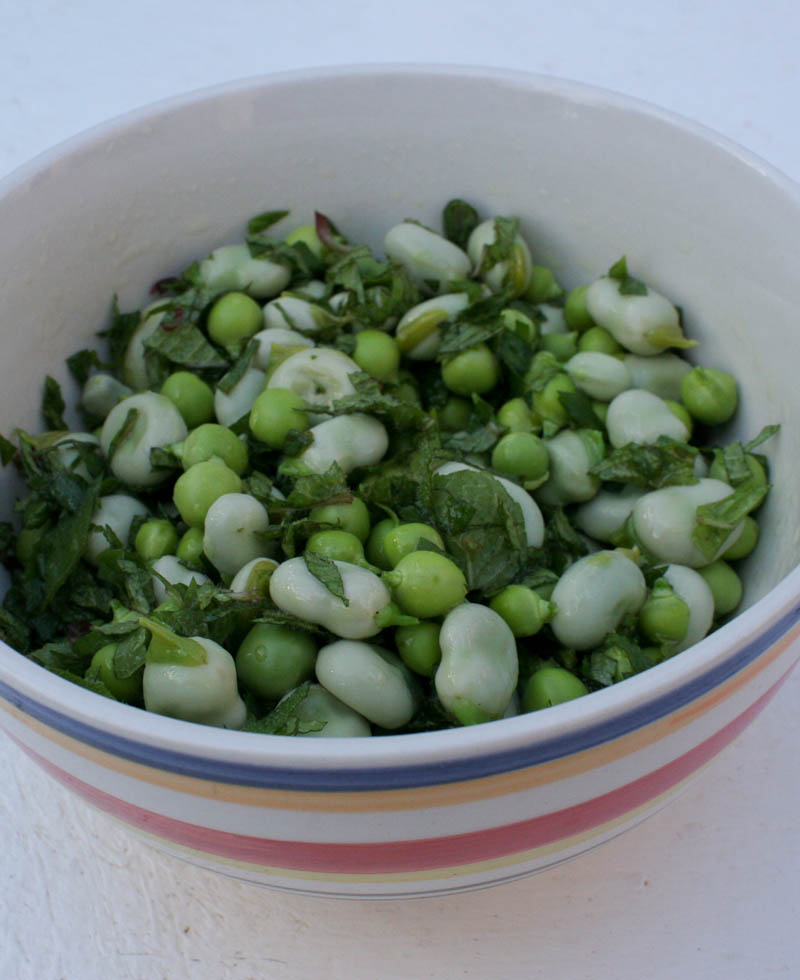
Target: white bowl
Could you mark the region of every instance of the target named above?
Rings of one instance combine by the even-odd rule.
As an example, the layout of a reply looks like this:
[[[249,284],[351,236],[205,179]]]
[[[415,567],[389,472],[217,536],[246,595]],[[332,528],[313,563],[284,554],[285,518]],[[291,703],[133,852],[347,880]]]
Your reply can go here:
[[[496,70],[425,67],[360,67],[276,75],[196,93],[128,115],[70,141],[18,171],[0,185],[0,267],[6,271],[2,303],[2,430],[38,428],[39,389],[46,372],[66,382],[63,360],[104,324],[114,292],[122,308],[139,306],[150,283],[224,241],[240,239],[246,219],[263,209],[288,206],[301,224],[320,208],[352,237],[380,247],[385,228],[407,216],[434,224],[449,197],[465,197],[486,214],[518,214],[537,261],[550,266],[568,287],[589,279],[626,253],[633,271],[683,307],[688,333],[699,340],[698,359],[734,372],[745,392],[731,437],[749,439],[767,422],[785,423],[769,447],[775,491],[759,516],[763,542],[747,568],[744,611],[700,644],[641,675],[562,706],[472,728],[363,740],[271,738],[196,726],[116,704],[70,684],[4,646],[0,650],[0,720],[12,739],[64,784],[155,843],[207,867],[276,887],[330,895],[374,897],[446,892],[499,882],[552,865],[619,833],[668,801],[765,706],[800,654],[800,541],[793,489],[800,477],[800,398],[796,382],[800,335],[795,328],[800,246],[800,196],[796,187],[764,163],[709,131],[633,100],[571,83]],[[1,487],[7,511],[18,484],[8,471]]]

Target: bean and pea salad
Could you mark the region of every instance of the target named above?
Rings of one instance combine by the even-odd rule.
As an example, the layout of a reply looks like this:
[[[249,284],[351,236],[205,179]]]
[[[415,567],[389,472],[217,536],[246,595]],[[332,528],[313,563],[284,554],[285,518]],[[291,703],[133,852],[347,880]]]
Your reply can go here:
[[[0,636],[29,659],[104,696],[187,721],[259,732],[318,737],[408,733],[484,722],[561,703],[623,680],[687,649],[737,609],[743,588],[736,566],[758,543],[756,512],[768,494],[768,464],[758,447],[777,430],[768,425],[747,444],[715,442],[715,431],[737,412],[738,382],[723,369],[687,361],[681,310],[629,272],[624,257],[592,281],[567,290],[548,267],[536,264],[516,218],[482,216],[466,201],[452,200],[443,208],[441,232],[407,219],[387,231],[382,255],[347,239],[327,216],[278,236],[288,211],[264,212],[248,222],[245,242],[221,246],[183,271],[153,284],[149,306],[123,313],[115,300],[100,350],[79,350],[67,362],[80,391],[81,431],[65,423],[65,398],[53,377],[45,380],[42,408],[47,432],[0,437],[2,462],[17,467],[27,485],[12,522],[0,523],[0,555],[12,579],[0,613]]]

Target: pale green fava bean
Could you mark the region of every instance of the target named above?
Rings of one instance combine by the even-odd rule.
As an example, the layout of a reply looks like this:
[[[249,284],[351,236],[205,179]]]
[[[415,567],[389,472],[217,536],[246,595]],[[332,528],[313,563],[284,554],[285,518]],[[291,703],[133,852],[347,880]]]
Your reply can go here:
[[[263,312],[263,319],[267,328],[289,329],[304,334],[314,334],[337,323],[337,318],[321,306],[301,297],[283,295],[266,303]]]
[[[134,547],[137,553],[145,560],[154,560],[168,554],[174,554],[178,544],[178,534],[172,523],[165,519],[152,519],[143,523],[139,528],[134,540]]]
[[[195,464],[177,479],[173,488],[173,500],[183,520],[192,527],[203,525],[209,508],[218,497],[230,493],[238,493],[242,486],[240,477],[216,456]]]
[[[344,639],[322,647],[317,654],[315,670],[318,681],[333,695],[374,724],[389,730],[400,728],[412,718],[418,702],[418,691],[413,676],[398,655],[378,646],[355,640]]]
[[[189,585],[193,582],[199,585],[205,584],[211,581],[209,577],[202,572],[187,568],[176,555],[164,555],[152,562],[150,567],[152,572],[152,585],[157,604],[163,604],[168,598],[167,584],[176,584]]]
[[[641,389],[629,389],[616,396],[609,404],[606,420],[606,426],[609,440],[614,447],[618,448],[630,443],[649,444],[655,443],[662,435],[682,442],[689,439],[689,429],[676,415],[665,401],[652,393]]]
[[[450,558],[437,552],[426,550],[408,552],[397,562],[392,571],[384,573],[383,581],[390,586],[393,595],[401,609],[408,615],[425,619],[443,615],[465,599],[467,588],[466,581],[462,571]]]
[[[90,531],[84,556],[90,563],[95,564],[102,553],[112,546],[103,533],[102,528],[109,527],[123,545],[127,545],[133,521],[138,517],[149,517],[149,509],[136,498],[123,494],[112,494],[101,497],[93,514],[91,523],[97,528]]]
[[[524,398],[518,397],[505,402],[497,411],[497,423],[513,432],[531,432],[534,427],[531,410]]]
[[[235,662],[226,650],[211,640],[203,637],[181,638],[155,623],[143,619],[142,623],[154,634],[146,658],[143,680],[144,703],[148,711],[202,724],[235,729],[242,728],[246,718],[246,708],[238,693]]]
[[[538,502],[551,506],[561,506],[572,503],[579,503],[592,499],[600,487],[600,480],[589,471],[603,458],[604,450],[602,436],[597,430],[562,430],[545,442],[549,457],[549,479],[534,492]]]
[[[725,540],[715,556],[706,557],[693,540],[692,534],[696,525],[696,511],[699,506],[719,501],[731,495],[734,491],[726,482],[702,477],[696,484],[666,487],[644,494],[634,505],[631,515],[632,528],[636,539],[645,550],[659,560],[696,568],[702,567],[723,553],[736,541],[742,530],[742,521],[735,527]]]
[[[639,612],[639,628],[650,641],[656,644],[666,644],[673,648],[686,637],[690,620],[689,606],[675,591],[667,580],[662,577],[654,582],[649,595]]]
[[[366,639],[380,632],[381,627],[376,620],[377,614],[391,604],[391,594],[378,575],[357,565],[334,561],[342,580],[343,590],[348,605],[332,593],[309,571],[303,558],[297,557],[282,562],[274,572],[270,581],[270,597],[282,611],[325,627],[335,634],[346,639]]]
[[[218,387],[214,394],[214,408],[217,421],[225,427],[231,427],[249,413],[256,399],[263,389],[266,379],[266,375],[264,371],[251,366],[244,373],[240,379],[230,392],[224,392]]]
[[[240,476],[246,471],[249,461],[246,443],[229,428],[215,423],[205,423],[192,430],[185,439],[180,451],[180,456],[184,471],[196,464],[205,461],[217,456],[232,470]]]
[[[319,423],[310,430],[314,441],[296,457],[313,472],[324,473],[336,462],[346,474],[359,467],[375,464],[382,459],[389,445],[388,431],[379,420],[362,413],[356,413],[349,415],[338,416]]]
[[[441,372],[443,382],[448,389],[461,396],[470,396],[474,394],[484,394],[494,388],[500,379],[500,368],[496,357],[486,344],[479,344],[474,347],[451,356],[443,362]]]
[[[313,675],[318,646],[309,633],[274,624],[256,623],[240,643],[235,659],[238,678],[246,687],[260,697],[269,700],[277,700]]]
[[[322,530],[311,535],[306,543],[306,551],[332,559],[357,564],[365,561],[363,544],[355,535],[346,530]]]
[[[738,390],[735,378],[731,374],[717,369],[698,366],[692,368],[683,378],[681,384],[681,398],[685,406],[694,418],[707,425],[714,425],[726,422],[734,415],[738,405]]]
[[[530,250],[521,235],[517,234],[508,259],[492,263],[487,259],[487,250],[497,239],[497,227],[495,219],[489,219],[476,226],[470,235],[467,244],[467,252],[475,267],[475,271],[486,283],[493,292],[499,292],[506,287],[510,287],[514,296],[521,296],[528,287],[530,281],[532,265]]]
[[[269,526],[268,512],[260,501],[248,494],[242,493],[228,493],[220,496],[211,504],[205,517],[203,547],[206,557],[222,575],[231,578],[246,564],[256,558],[265,556],[269,547],[263,537]]]
[[[299,726],[297,737],[369,737],[372,733],[370,723],[361,715],[346,705],[319,684],[311,684],[305,697],[296,708],[294,716]]]
[[[570,329],[578,331],[583,334],[594,326],[594,322],[586,306],[586,292],[589,284],[584,284],[573,289],[567,295],[564,306],[564,315]]]
[[[492,599],[489,605],[508,625],[515,637],[526,637],[536,635],[555,613],[555,607],[552,602],[542,598],[536,591],[523,585],[513,584],[506,587]]]
[[[371,530],[365,544],[365,556],[372,565],[384,570],[390,570],[392,566],[385,552],[384,545],[386,536],[398,522],[392,518],[387,518],[378,522]]]
[[[361,369],[380,381],[388,381],[396,376],[400,363],[400,351],[396,340],[388,334],[380,330],[368,329],[359,332],[356,336],[356,345],[353,355],[353,359]]]
[[[288,266],[263,259],[253,258],[247,245],[233,244],[219,247],[212,252],[209,257],[200,263],[199,270],[202,279],[212,292],[235,290],[242,291],[257,299],[265,299],[277,295],[289,284],[291,272]]]
[[[489,607],[474,603],[463,603],[447,614],[441,627],[439,639],[442,655],[434,680],[437,695],[444,708],[463,725],[480,723],[501,718],[508,707],[517,684],[519,667],[516,643],[512,631],[503,619]]]
[[[349,357],[340,351],[330,348],[314,347],[295,352],[281,362],[269,377],[267,387],[287,388],[293,391],[309,404],[324,409],[329,408],[333,402],[355,392],[350,375],[360,371],[359,366]]]
[[[238,570],[231,581],[230,590],[235,593],[250,593],[262,598],[269,597],[269,582],[274,571],[278,566],[278,562],[268,557],[258,557],[253,559]]]
[[[675,592],[686,604],[689,610],[689,621],[685,637],[677,644],[676,653],[684,650],[698,642],[706,636],[711,628],[715,612],[714,596],[709,585],[699,572],[684,565],[669,564],[663,576]]]
[[[755,519],[748,515],[742,523],[742,530],[740,535],[736,541],[732,544],[722,553],[721,557],[728,561],[738,560],[748,556],[754,549],[758,541],[759,535],[759,526]]]
[[[384,249],[388,257],[404,266],[412,279],[419,281],[436,281],[441,289],[453,281],[468,278],[471,270],[471,265],[469,256],[452,242],[422,226],[412,222],[403,222],[389,229],[384,240]]]
[[[594,351],[581,351],[569,359],[564,365],[564,369],[578,389],[584,392],[594,399],[609,402],[624,391],[632,387],[632,380],[630,372],[624,363],[612,355]]]
[[[660,354],[649,356],[626,354],[623,361],[630,374],[632,382],[631,387],[646,390],[666,400],[679,401],[681,397],[681,383],[684,376],[691,368],[691,364],[683,358],[673,352],[667,351]]]
[[[616,628],[625,616],[637,612],[646,599],[647,589],[644,577],[636,564],[619,551],[600,551],[580,559],[566,569],[555,585],[551,598],[557,610],[550,623],[552,629],[559,642],[570,649],[585,650],[600,645],[608,634]]]
[[[113,662],[117,646],[116,642],[105,646],[96,652],[92,658],[87,676],[91,673],[95,674],[108,689],[118,700],[128,703],[135,704],[141,701],[142,695],[142,682],[143,668],[139,668],[133,675],[123,678],[118,677],[114,671]]]
[[[395,329],[396,340],[402,354],[412,360],[430,360],[435,358],[441,343],[441,327],[452,319],[469,305],[469,299],[466,293],[461,292],[441,295],[415,305],[402,316]]]
[[[654,355],[672,347],[688,347],[694,344],[684,338],[677,309],[662,295],[648,287],[646,295],[626,294],[620,292],[620,281],[610,277],[601,277],[589,285],[585,295],[587,311],[597,324],[606,328],[625,349],[635,354]]]
[[[289,356],[289,352],[295,353],[304,348],[315,347],[314,341],[298,332],[285,327],[273,326],[256,333],[252,340],[258,344],[254,359],[254,365],[265,372],[277,366],[278,355]],[[276,364],[272,364],[274,352]]]
[[[110,469],[120,482],[137,489],[146,489],[157,486],[167,478],[169,471],[152,467],[150,457],[151,451],[156,448],[162,448],[184,439],[189,431],[179,411],[169,399],[154,392],[144,392],[125,399],[113,408],[106,418],[100,434],[100,442],[106,457],[113,450],[109,462]]]
[[[124,398],[132,394],[133,390],[113,376],[103,373],[98,373],[88,378],[83,387],[81,394],[81,404],[88,414],[98,419],[105,419],[112,408]]]
[[[264,321],[261,307],[249,296],[241,292],[228,292],[215,301],[209,311],[207,321],[207,331],[210,338],[218,344],[231,349],[239,349],[243,343],[260,329]]]
[[[601,542],[610,542],[628,519],[637,500],[644,495],[644,491],[637,487],[624,487],[618,492],[602,489],[590,500],[579,505],[573,512],[573,521],[584,533]]]

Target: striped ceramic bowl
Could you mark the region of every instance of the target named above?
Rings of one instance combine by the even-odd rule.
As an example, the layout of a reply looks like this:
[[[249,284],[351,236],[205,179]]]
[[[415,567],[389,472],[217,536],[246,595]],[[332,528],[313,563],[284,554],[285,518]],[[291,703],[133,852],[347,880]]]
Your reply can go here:
[[[751,438],[765,422],[790,422],[800,409],[795,367],[800,361],[800,333],[795,329],[800,220],[798,189],[756,158],[693,124],[619,96],[555,80],[490,70],[399,66],[311,71],[244,82],[161,104],[92,131],[39,158],[0,185],[0,268],[4,269],[0,411],[3,430],[37,427],[38,394],[44,373],[64,379],[63,362],[104,321],[113,292],[123,307],[140,304],[148,283],[240,233],[248,216],[269,207],[290,206],[301,222],[322,208],[354,237],[380,244],[384,228],[409,215],[435,224],[441,204],[455,195],[471,200],[485,213],[518,213],[538,258],[570,286],[598,274],[623,252],[643,277],[684,307],[689,334],[700,339],[703,362],[730,370],[743,381],[744,399],[732,437]],[[616,835],[669,801],[759,714],[800,655],[800,543],[792,490],[800,475],[800,427],[787,424],[769,446],[775,492],[759,517],[763,542],[748,568],[744,611],[702,643],[642,675],[554,709],[467,729],[354,741],[260,736],[195,726],[110,702],[59,679],[8,648],[0,648],[0,723],[14,742],[60,781],[158,846],[217,871],[280,888],[330,895],[372,897],[440,893],[500,882],[555,864]],[[1,488],[7,511],[17,487],[7,472]]]

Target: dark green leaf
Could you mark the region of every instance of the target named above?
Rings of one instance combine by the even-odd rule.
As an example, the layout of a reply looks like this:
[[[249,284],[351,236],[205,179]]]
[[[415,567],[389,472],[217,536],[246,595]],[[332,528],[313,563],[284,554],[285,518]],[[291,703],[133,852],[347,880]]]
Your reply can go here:
[[[157,353],[171,363],[196,370],[228,367],[229,360],[208,342],[198,327],[190,322],[177,323],[174,327],[166,328],[163,323],[143,341],[144,347]]]
[[[655,489],[672,485],[694,484],[698,481],[693,472],[697,449],[687,444],[661,436],[655,444],[647,445],[632,443],[614,450],[603,460],[591,467],[589,472],[603,481],[625,483],[649,489]]]
[[[355,392],[336,400],[333,404],[331,410],[334,415],[361,413],[366,413],[379,418],[395,429],[401,431],[419,428],[429,420],[420,406],[405,398],[398,397],[399,387],[386,384],[382,385],[366,372],[351,373],[349,377],[355,388]]]
[[[717,554],[731,532],[749,513],[758,508],[768,494],[770,487],[766,485],[755,485],[751,482],[739,485],[732,494],[719,501],[699,506],[696,512],[696,524],[692,536],[694,542],[701,552],[711,561]]]
[[[567,415],[568,421],[571,427],[591,430],[596,429],[601,425],[601,421],[595,411],[591,399],[585,392],[578,390],[576,391],[558,391],[558,397]]]
[[[127,413],[123,424],[115,434],[109,445],[107,453],[107,458],[110,463],[121,445],[133,431],[137,423],[139,416],[139,411],[135,408],[130,408]]]
[[[473,470],[463,470],[446,475],[438,475],[433,479],[432,508],[432,523],[443,537],[447,551],[464,572],[469,590],[493,593],[514,580],[524,566],[527,550],[524,522],[519,504],[511,498],[500,482],[487,473]]]
[[[121,361],[132,335],[141,322],[141,314],[139,310],[126,313],[120,313],[117,296],[115,296],[112,303],[111,320],[110,326],[98,335],[107,338],[109,343],[110,357],[112,363],[117,364]]]
[[[259,341],[251,337],[241,354],[233,365],[222,377],[216,384],[216,388],[225,394],[229,394],[235,388],[246,372],[259,349]]]
[[[99,493],[99,484],[96,483],[85,489],[82,501],[72,514],[63,517],[51,531],[43,537],[36,554],[36,564],[38,573],[44,586],[42,601],[42,607],[50,603],[58,591],[63,586],[78,563],[85,550]]]
[[[0,605],[0,639],[14,649],[24,653],[27,649],[30,641],[30,630],[24,621]]]
[[[299,476],[294,483],[292,490],[288,493],[286,503],[287,507],[295,509],[304,509],[330,502],[349,502],[352,498],[352,493],[348,487],[345,475],[338,464],[334,463],[325,473],[321,474],[312,473]]]
[[[479,217],[475,207],[460,199],[451,199],[444,208],[442,218],[443,229],[445,237],[464,250],[470,235],[479,222]]]
[[[64,412],[66,407],[59,384],[55,379],[48,375],[45,379],[42,400],[41,411],[47,428],[51,430],[65,430],[69,428],[64,419]]]
[[[290,211],[285,209],[277,209],[260,213],[252,218],[248,221],[247,230],[248,237],[254,237],[262,233],[268,228],[277,223],[290,214]]]
[[[623,256],[610,268],[608,273],[609,277],[617,280],[619,284],[618,290],[621,295],[647,295],[648,290],[645,283],[633,277],[628,274],[626,258]]]
[[[296,716],[296,712],[300,704],[307,698],[310,688],[310,682],[306,682],[293,690],[280,701],[266,717],[260,719],[248,718],[242,730],[256,734],[281,735],[299,735],[324,729],[324,722],[301,722]]]
[[[324,556],[311,552],[304,552],[303,556],[308,572],[321,582],[330,593],[341,600],[345,606],[349,606],[349,601],[345,594],[341,574],[334,561]]]
[[[90,349],[81,349],[66,359],[66,363],[72,375],[80,386],[84,385],[91,373],[92,369],[107,370],[110,366],[102,362],[97,352]]]
[[[7,466],[13,459],[17,452],[16,446],[4,436],[0,435],[0,462],[3,466]]]
[[[506,261],[510,258],[518,231],[519,225],[519,218],[498,217],[494,219],[495,237],[491,245],[484,249],[479,266],[480,273],[484,274],[498,263]]]
[[[305,449],[312,444],[314,438],[311,432],[307,430],[292,429],[287,433],[283,448],[284,454],[289,457],[296,457]]]
[[[769,439],[780,431],[780,425],[768,425],[763,428],[756,437],[744,446],[744,451],[748,453],[752,453],[754,449]]]

